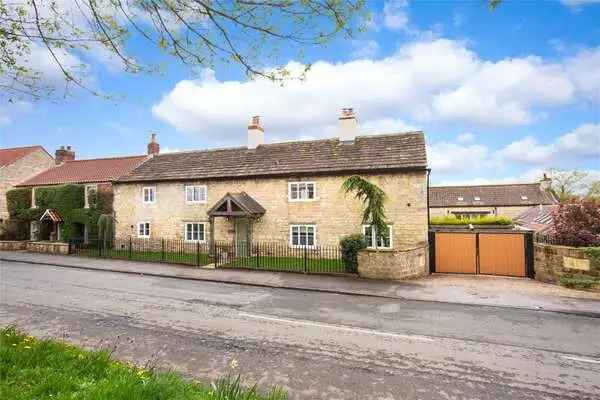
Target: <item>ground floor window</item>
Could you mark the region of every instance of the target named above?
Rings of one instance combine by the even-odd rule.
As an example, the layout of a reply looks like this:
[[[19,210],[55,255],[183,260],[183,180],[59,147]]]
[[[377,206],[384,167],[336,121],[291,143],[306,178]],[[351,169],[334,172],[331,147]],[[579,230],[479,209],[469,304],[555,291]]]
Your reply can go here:
[[[205,242],[205,223],[193,222],[189,222],[185,224],[185,241],[192,241]]]
[[[138,237],[141,238],[149,238],[150,236],[150,223],[148,222],[139,222],[138,225]]]
[[[366,243],[368,248],[392,248],[392,226],[388,225],[387,230],[384,234],[378,233],[376,235],[376,230],[374,226],[368,225],[363,225],[363,235],[364,233]]]
[[[316,244],[316,225],[290,225],[290,245],[293,247],[314,247]]]

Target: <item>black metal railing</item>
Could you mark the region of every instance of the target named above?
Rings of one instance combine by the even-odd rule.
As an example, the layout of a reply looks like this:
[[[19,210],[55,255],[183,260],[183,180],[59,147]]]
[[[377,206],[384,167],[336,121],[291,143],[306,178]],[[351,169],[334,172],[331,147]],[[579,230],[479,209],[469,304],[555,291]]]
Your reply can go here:
[[[213,262],[212,258],[209,253],[209,247],[207,243],[193,242],[189,242],[178,239],[147,239],[128,237],[130,238],[117,238],[110,240],[104,240],[92,239],[85,242],[81,240],[76,240],[70,241],[70,253],[75,255],[107,258],[124,259],[139,261],[176,263],[197,266],[201,266],[209,264]]]
[[[341,248],[337,246],[301,246],[293,247],[286,243],[270,242],[215,242],[215,266],[222,268],[236,268],[313,273],[353,273],[357,271],[350,267],[346,267],[342,259]]]
[[[212,245],[207,242],[190,242],[179,239],[145,239],[129,237],[106,240],[90,239],[86,241],[80,238],[70,241],[70,253],[75,255],[84,256],[134,260],[138,261],[176,263],[197,266],[204,266],[212,263],[218,268],[233,268],[312,273],[356,273],[356,269],[351,266],[346,266],[342,258],[341,248],[337,246],[303,246],[293,247],[286,243],[270,242],[214,241]]]

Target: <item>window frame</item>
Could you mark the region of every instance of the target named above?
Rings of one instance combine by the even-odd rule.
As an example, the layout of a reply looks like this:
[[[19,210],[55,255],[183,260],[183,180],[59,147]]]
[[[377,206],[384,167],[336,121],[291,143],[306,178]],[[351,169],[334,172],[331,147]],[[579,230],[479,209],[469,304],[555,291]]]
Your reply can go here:
[[[188,243],[206,243],[206,228],[207,222],[203,221],[188,221],[184,222],[184,241]],[[188,239],[187,234],[187,229],[188,225],[192,225],[193,226],[195,224],[200,225],[200,223],[203,227],[202,231],[202,235],[203,239],[201,241],[200,239],[194,240],[193,237],[193,228],[192,231],[192,239]],[[199,234],[200,230],[198,230]]]
[[[317,247],[317,224],[290,224],[289,229],[289,246],[292,248],[302,248],[313,249]],[[308,228],[309,227],[313,228],[313,244],[311,245],[306,244],[306,245],[299,244],[295,245],[293,243],[293,230],[294,226],[299,228],[304,227]],[[308,237],[308,229],[307,231],[307,239]],[[301,235],[299,230],[298,234]],[[299,240],[301,239],[299,235]],[[307,241],[308,243],[308,238]]]
[[[33,209],[37,207],[35,199],[35,191],[36,187],[32,187],[31,194],[31,207],[29,207]]]
[[[86,184],[84,187],[84,208],[89,209],[90,207],[88,193],[88,188],[93,188],[96,192],[97,195],[98,189],[98,185],[96,184]]]
[[[151,223],[148,221],[138,221],[137,226],[137,237],[146,239],[151,237]],[[140,225],[142,225],[143,224],[147,224],[148,226],[147,232],[148,231],[147,236],[145,233],[145,228],[144,231],[144,235],[140,235]]]
[[[306,202],[315,201],[318,199],[317,194],[317,185],[315,181],[292,181],[288,182],[288,201],[293,202]],[[313,198],[309,198],[303,199],[299,197],[295,199],[292,198],[292,186],[295,185],[300,185],[302,184],[309,186],[307,185],[312,185],[313,187]],[[300,192],[298,189],[298,197]]]
[[[208,194],[207,185],[185,185],[184,188],[184,199],[186,204],[206,204],[208,200]],[[188,200],[188,196],[187,195],[190,188],[192,189],[197,188],[203,188],[204,190],[204,199],[202,200]],[[193,197],[193,190],[192,192],[192,199]]]
[[[389,247],[387,246],[374,246],[376,240],[377,240],[374,230],[375,226],[367,224],[363,224],[362,227],[362,234],[366,237],[365,233],[365,229],[367,228],[371,228],[371,244],[367,243],[367,248],[370,249],[393,249],[393,225],[389,224],[385,225],[388,227],[389,235]]]
[[[145,186],[143,187],[142,188],[142,203],[145,204],[152,204],[156,203],[157,191],[157,190],[156,186]],[[153,191],[153,198],[150,202],[150,200],[146,201],[145,197],[145,193],[147,189]]]

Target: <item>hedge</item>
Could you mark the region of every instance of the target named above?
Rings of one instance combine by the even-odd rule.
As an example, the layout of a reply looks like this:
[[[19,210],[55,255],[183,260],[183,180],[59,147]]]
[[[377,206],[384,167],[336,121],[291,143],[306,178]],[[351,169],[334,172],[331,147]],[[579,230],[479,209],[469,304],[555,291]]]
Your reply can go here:
[[[468,224],[477,225],[511,225],[514,223],[510,218],[494,216],[485,216],[470,218],[458,218],[453,215],[449,215],[445,216],[441,216],[431,217],[430,222],[431,225],[470,225]]]

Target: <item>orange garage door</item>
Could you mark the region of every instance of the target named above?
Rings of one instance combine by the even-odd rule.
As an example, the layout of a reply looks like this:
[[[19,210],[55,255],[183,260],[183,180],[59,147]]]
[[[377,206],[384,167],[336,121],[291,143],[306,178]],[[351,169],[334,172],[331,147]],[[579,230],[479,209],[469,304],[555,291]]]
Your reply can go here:
[[[491,234],[479,233],[479,274],[500,275],[522,277],[526,276],[525,256],[524,245],[524,234]]]
[[[435,264],[436,272],[447,273],[452,273],[475,274],[477,271],[476,248],[476,235],[471,233],[445,233],[437,232],[435,235]]]

